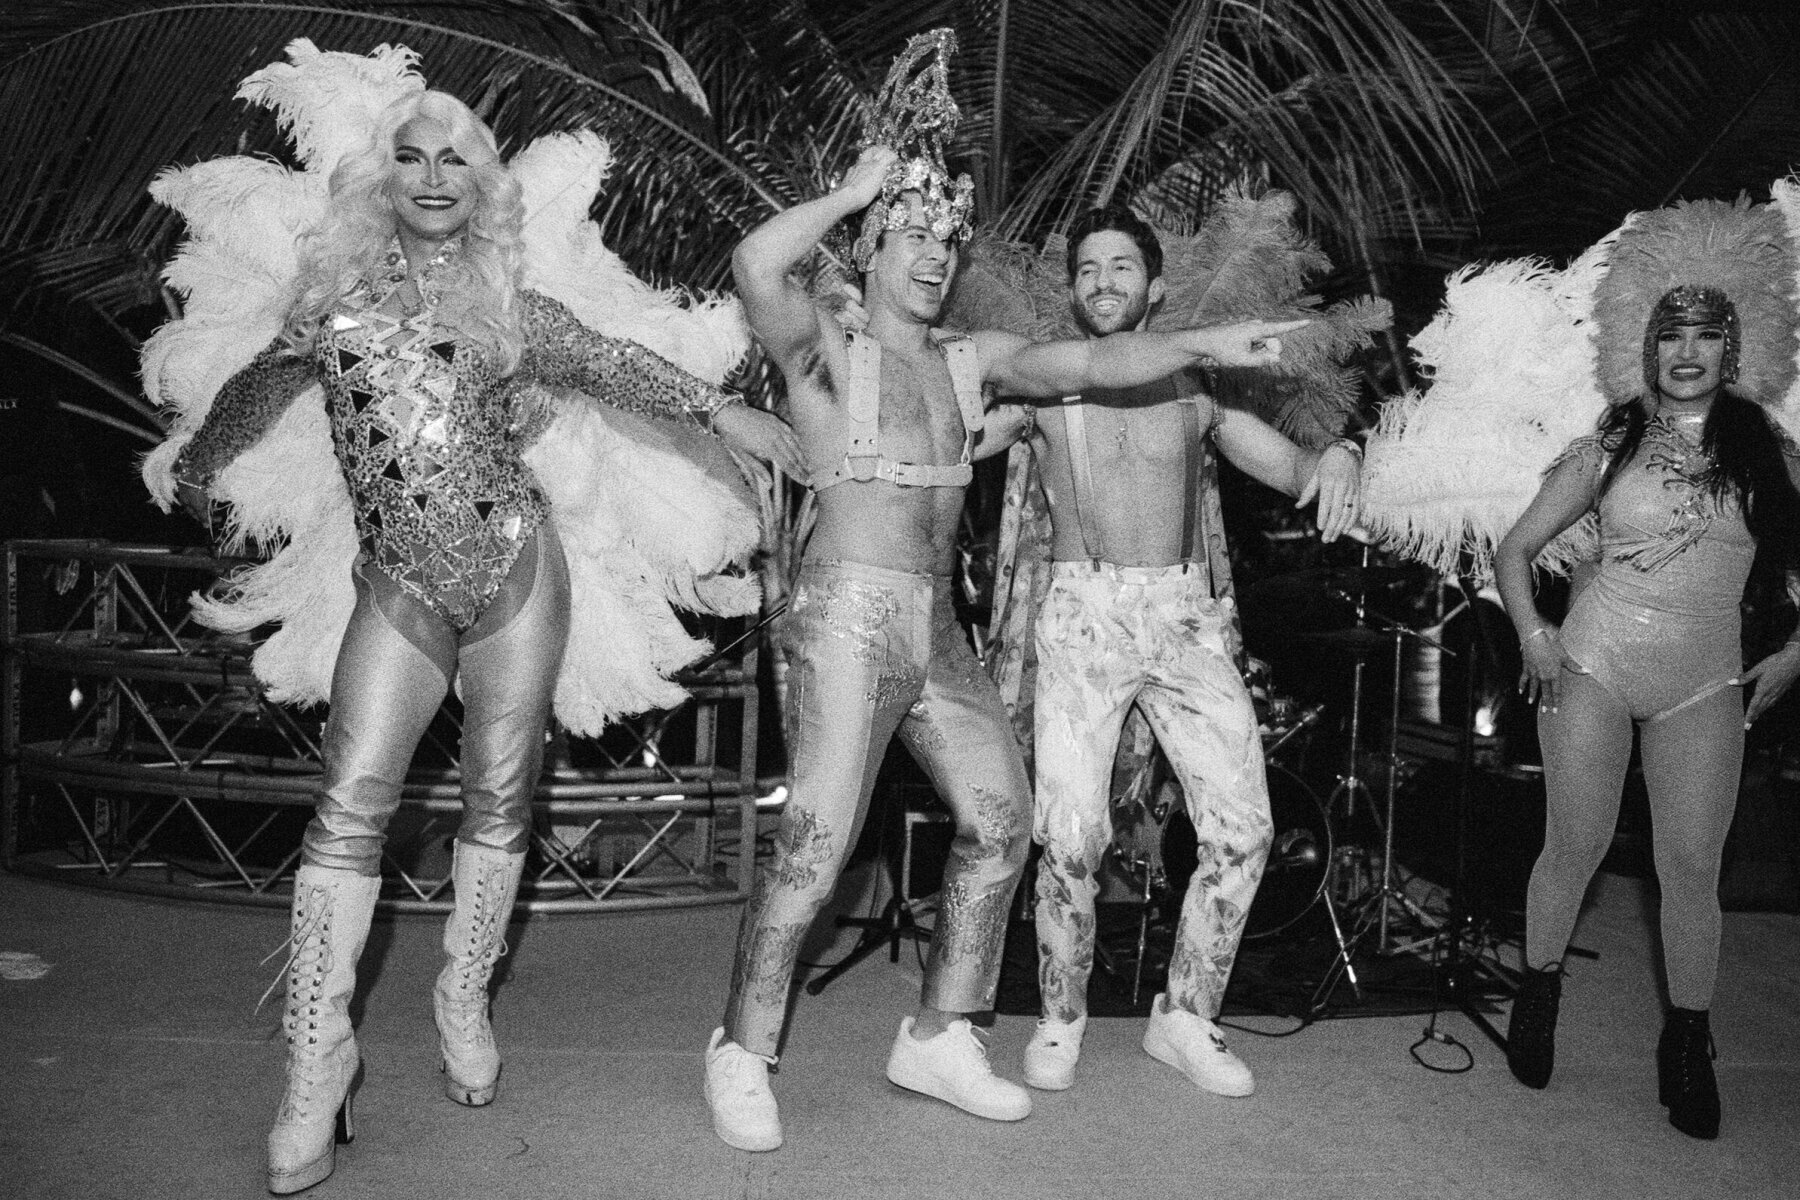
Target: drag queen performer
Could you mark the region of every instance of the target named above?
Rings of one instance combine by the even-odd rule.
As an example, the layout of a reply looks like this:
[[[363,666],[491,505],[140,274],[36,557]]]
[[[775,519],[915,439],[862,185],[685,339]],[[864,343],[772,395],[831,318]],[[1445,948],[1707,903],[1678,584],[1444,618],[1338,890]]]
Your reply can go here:
[[[1532,873],[1527,897],[1526,976],[1508,1028],[1508,1064],[1522,1083],[1540,1089],[1551,1077],[1562,962],[1587,885],[1611,842],[1636,725],[1652,813],[1669,1009],[1657,1052],[1660,1097],[1672,1125],[1695,1138],[1716,1137],[1720,1118],[1708,1014],[1717,966],[1720,923],[1718,879],[1724,842],[1736,806],[1746,727],[1800,676],[1800,641],[1742,671],[1739,604],[1758,547],[1773,548],[1784,566],[1799,562],[1800,502],[1791,481],[1793,447],[1756,402],[1780,395],[1794,375],[1793,258],[1779,211],[1712,202],[1647,214],[1622,236],[1595,299],[1601,381],[1612,403],[1597,432],[1578,439],[1559,457],[1531,505],[1498,547],[1497,584],[1523,646],[1522,689],[1538,703],[1548,796],[1545,848]],[[1547,544],[1592,511],[1598,516],[1599,563],[1559,628],[1542,617],[1532,598],[1531,563]],[[1756,684],[1746,713],[1743,688]]]
[[[355,517],[354,601],[332,674],[321,792],[295,877],[286,1017],[288,1086],[268,1142],[268,1189],[280,1195],[313,1186],[333,1171],[335,1140],[349,1141],[351,1096],[361,1065],[347,1010],[377,894],[382,843],[416,745],[454,679],[464,705],[460,763],[464,812],[452,859],[455,905],[443,938],[448,959],[433,994],[447,1095],[463,1105],[486,1105],[495,1097],[501,1064],[488,1019],[488,984],[516,893],[529,837],[529,813],[571,623],[571,577],[552,499],[522,455],[562,402],[542,389],[574,389],[613,407],[687,421],[697,412],[731,445],[770,458],[788,453],[786,427],[634,342],[589,330],[561,303],[519,285],[524,197],[488,130],[458,99],[425,89],[414,73],[331,170],[323,216],[300,238],[293,298],[278,335],[224,383],[170,469],[183,502],[205,514],[204,494],[230,465],[282,422],[296,399],[321,384],[332,446]]]
[[[1719,946],[1718,872],[1738,793],[1745,729],[1800,676],[1800,640],[1743,670],[1739,607],[1758,550],[1790,570],[1800,558],[1800,503],[1792,479],[1796,342],[1794,221],[1800,217],[1800,189],[1783,182],[1768,206],[1702,201],[1639,215],[1560,274],[1528,261],[1453,276],[1447,310],[1415,343],[1437,378],[1430,393],[1397,402],[1371,443],[1367,522],[1414,552],[1452,569],[1459,549],[1473,551],[1478,574],[1509,494],[1534,456],[1549,469],[1492,556],[1499,589],[1523,648],[1520,688],[1537,701],[1548,796],[1545,846],[1529,881],[1523,981],[1509,1021],[1507,1063],[1520,1082],[1541,1089],[1550,1080],[1565,954],[1587,886],[1611,842],[1636,728],[1651,807],[1669,1009],[1657,1049],[1660,1098],[1674,1127],[1696,1138],[1716,1137],[1720,1118],[1709,1017]],[[1533,599],[1532,567],[1585,563],[1562,627],[1545,619]]]

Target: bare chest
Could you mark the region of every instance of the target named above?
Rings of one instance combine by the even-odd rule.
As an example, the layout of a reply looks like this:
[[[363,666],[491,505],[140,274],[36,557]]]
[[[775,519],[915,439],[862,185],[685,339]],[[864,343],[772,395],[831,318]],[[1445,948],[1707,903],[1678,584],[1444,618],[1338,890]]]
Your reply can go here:
[[[1057,406],[1039,419],[1053,457],[1066,462],[1071,458],[1071,438],[1079,436],[1095,476],[1124,475],[1139,478],[1169,476],[1178,479],[1186,469],[1188,430],[1181,404],[1169,403],[1131,407],[1083,404],[1078,414],[1071,414],[1071,406]]]
[[[919,361],[888,352],[881,357],[879,379],[879,427],[884,456],[931,462],[955,462],[960,456],[965,438],[964,424],[947,368],[942,361]]]

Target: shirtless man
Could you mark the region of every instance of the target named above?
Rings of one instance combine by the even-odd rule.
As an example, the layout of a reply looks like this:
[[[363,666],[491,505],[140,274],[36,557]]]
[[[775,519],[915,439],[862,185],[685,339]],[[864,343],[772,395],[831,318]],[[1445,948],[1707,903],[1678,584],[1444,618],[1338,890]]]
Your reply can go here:
[[[1156,997],[1143,1048],[1213,1094],[1244,1097],[1253,1091],[1252,1073],[1227,1047],[1214,1022],[1273,834],[1258,724],[1235,660],[1236,627],[1210,442],[1249,475],[1306,503],[1318,497],[1322,537],[1330,542],[1355,524],[1361,450],[1347,439],[1307,452],[1249,413],[1214,404],[1190,375],[1174,373],[1146,386],[1084,393],[1042,408],[1029,446],[1038,457],[1053,528],[1051,583],[1036,624],[1034,838],[1044,847],[1035,892],[1044,1014],[1025,1052],[1024,1079],[1036,1089],[1070,1088],[1086,1022],[1086,988],[1093,964],[1097,875],[1110,838],[1109,781],[1123,723],[1134,702],[1148,719],[1183,788],[1197,834],[1200,864],[1184,898],[1165,994]],[[1069,233],[1070,294],[1077,321],[1098,348],[1135,337],[1165,293],[1156,233],[1126,208],[1112,206],[1087,213]]]
[[[863,261],[867,330],[851,335],[820,310],[791,272],[838,221],[878,203],[897,157],[889,148],[871,147],[834,192],[781,213],[750,234],[735,253],[734,272],[752,327],[787,379],[791,417],[809,464],[819,515],[779,639],[788,663],[790,790],[771,861],[744,916],[726,1018],[707,1049],[706,1092],[720,1138],[741,1150],[772,1150],[781,1144],[781,1126],[767,1074],[778,1053],[798,947],[834,884],[863,815],[884,749],[896,731],[927,772],[957,822],[919,1007],[902,1022],[886,1069],[890,1081],[993,1120],[1019,1120],[1031,1111],[1028,1091],[995,1076],[965,1014],[992,1007],[1007,907],[1028,849],[1029,787],[1004,708],[950,610],[950,574],[972,451],[1003,448],[1019,431],[983,431],[982,388],[1049,398],[1099,386],[1127,387],[1167,376],[1205,358],[1250,366],[1273,362],[1292,323],[1247,323],[1221,328],[1034,345],[1007,333],[948,336],[935,328],[967,228],[942,202],[908,190],[889,202]]]

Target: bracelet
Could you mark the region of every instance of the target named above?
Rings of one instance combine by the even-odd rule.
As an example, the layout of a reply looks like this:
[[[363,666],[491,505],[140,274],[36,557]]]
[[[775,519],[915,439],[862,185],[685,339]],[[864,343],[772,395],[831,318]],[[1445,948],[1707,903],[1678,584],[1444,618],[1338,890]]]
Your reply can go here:
[[[1329,443],[1324,449],[1341,448],[1349,452],[1360,461],[1364,455],[1364,447],[1354,439],[1348,436],[1342,436]]]
[[[717,414],[727,408],[747,403],[742,394],[721,389],[722,402],[710,407],[699,406],[691,407],[687,411],[711,433]]]
[[[1548,636],[1551,628],[1547,625],[1540,625],[1530,634],[1523,640],[1522,645],[1527,644],[1532,640],[1540,636]]]

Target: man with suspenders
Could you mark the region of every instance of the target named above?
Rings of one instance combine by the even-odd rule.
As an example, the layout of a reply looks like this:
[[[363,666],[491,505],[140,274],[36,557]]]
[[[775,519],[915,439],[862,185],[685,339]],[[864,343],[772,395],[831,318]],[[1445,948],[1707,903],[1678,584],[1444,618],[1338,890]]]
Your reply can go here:
[[[1086,388],[1149,383],[1205,359],[1257,367],[1279,358],[1278,336],[1302,324],[1250,322],[1221,328],[1039,344],[999,331],[952,336],[935,328],[968,228],[969,184],[951,181],[934,146],[908,159],[872,145],[832,193],[781,212],[745,238],[734,258],[734,273],[753,331],[786,376],[790,418],[809,463],[818,516],[777,641],[788,664],[787,729],[791,785],[772,860],[743,919],[726,1018],[707,1049],[705,1088],[718,1136],[740,1150],[773,1150],[783,1137],[768,1072],[776,1061],[797,950],[849,853],[888,740],[897,732],[927,772],[957,822],[919,1007],[903,1021],[886,1067],[889,1080],[992,1120],[1021,1120],[1032,1108],[1027,1090],[994,1075],[966,1014],[992,1008],[1007,910],[1028,850],[1030,789],[1004,707],[950,610],[950,574],[971,459],[1006,448],[1021,428],[988,428],[982,389],[1049,399]],[[852,335],[817,305],[793,274],[836,223],[865,209],[854,261],[863,272],[868,328]]]
[[[1035,889],[1043,1016],[1024,1056],[1024,1078],[1036,1089],[1070,1088],[1086,1022],[1086,988],[1093,964],[1098,873],[1111,836],[1108,788],[1121,730],[1133,703],[1145,714],[1182,786],[1198,837],[1200,862],[1184,899],[1165,993],[1157,997],[1142,1045],[1213,1094],[1244,1097],[1253,1091],[1252,1073],[1227,1047],[1214,1022],[1273,834],[1258,723],[1236,662],[1237,634],[1212,443],[1247,474],[1306,503],[1319,497],[1319,524],[1327,542],[1354,527],[1361,451],[1346,438],[1319,452],[1304,451],[1254,415],[1214,404],[1186,371],[1132,389],[1085,389],[1041,408],[1030,444],[1038,459],[1053,530],[1051,581],[1036,621],[1034,838],[1044,847]],[[1098,346],[1133,336],[1165,294],[1155,231],[1121,205],[1085,213],[1068,235],[1070,291],[1077,322]]]

